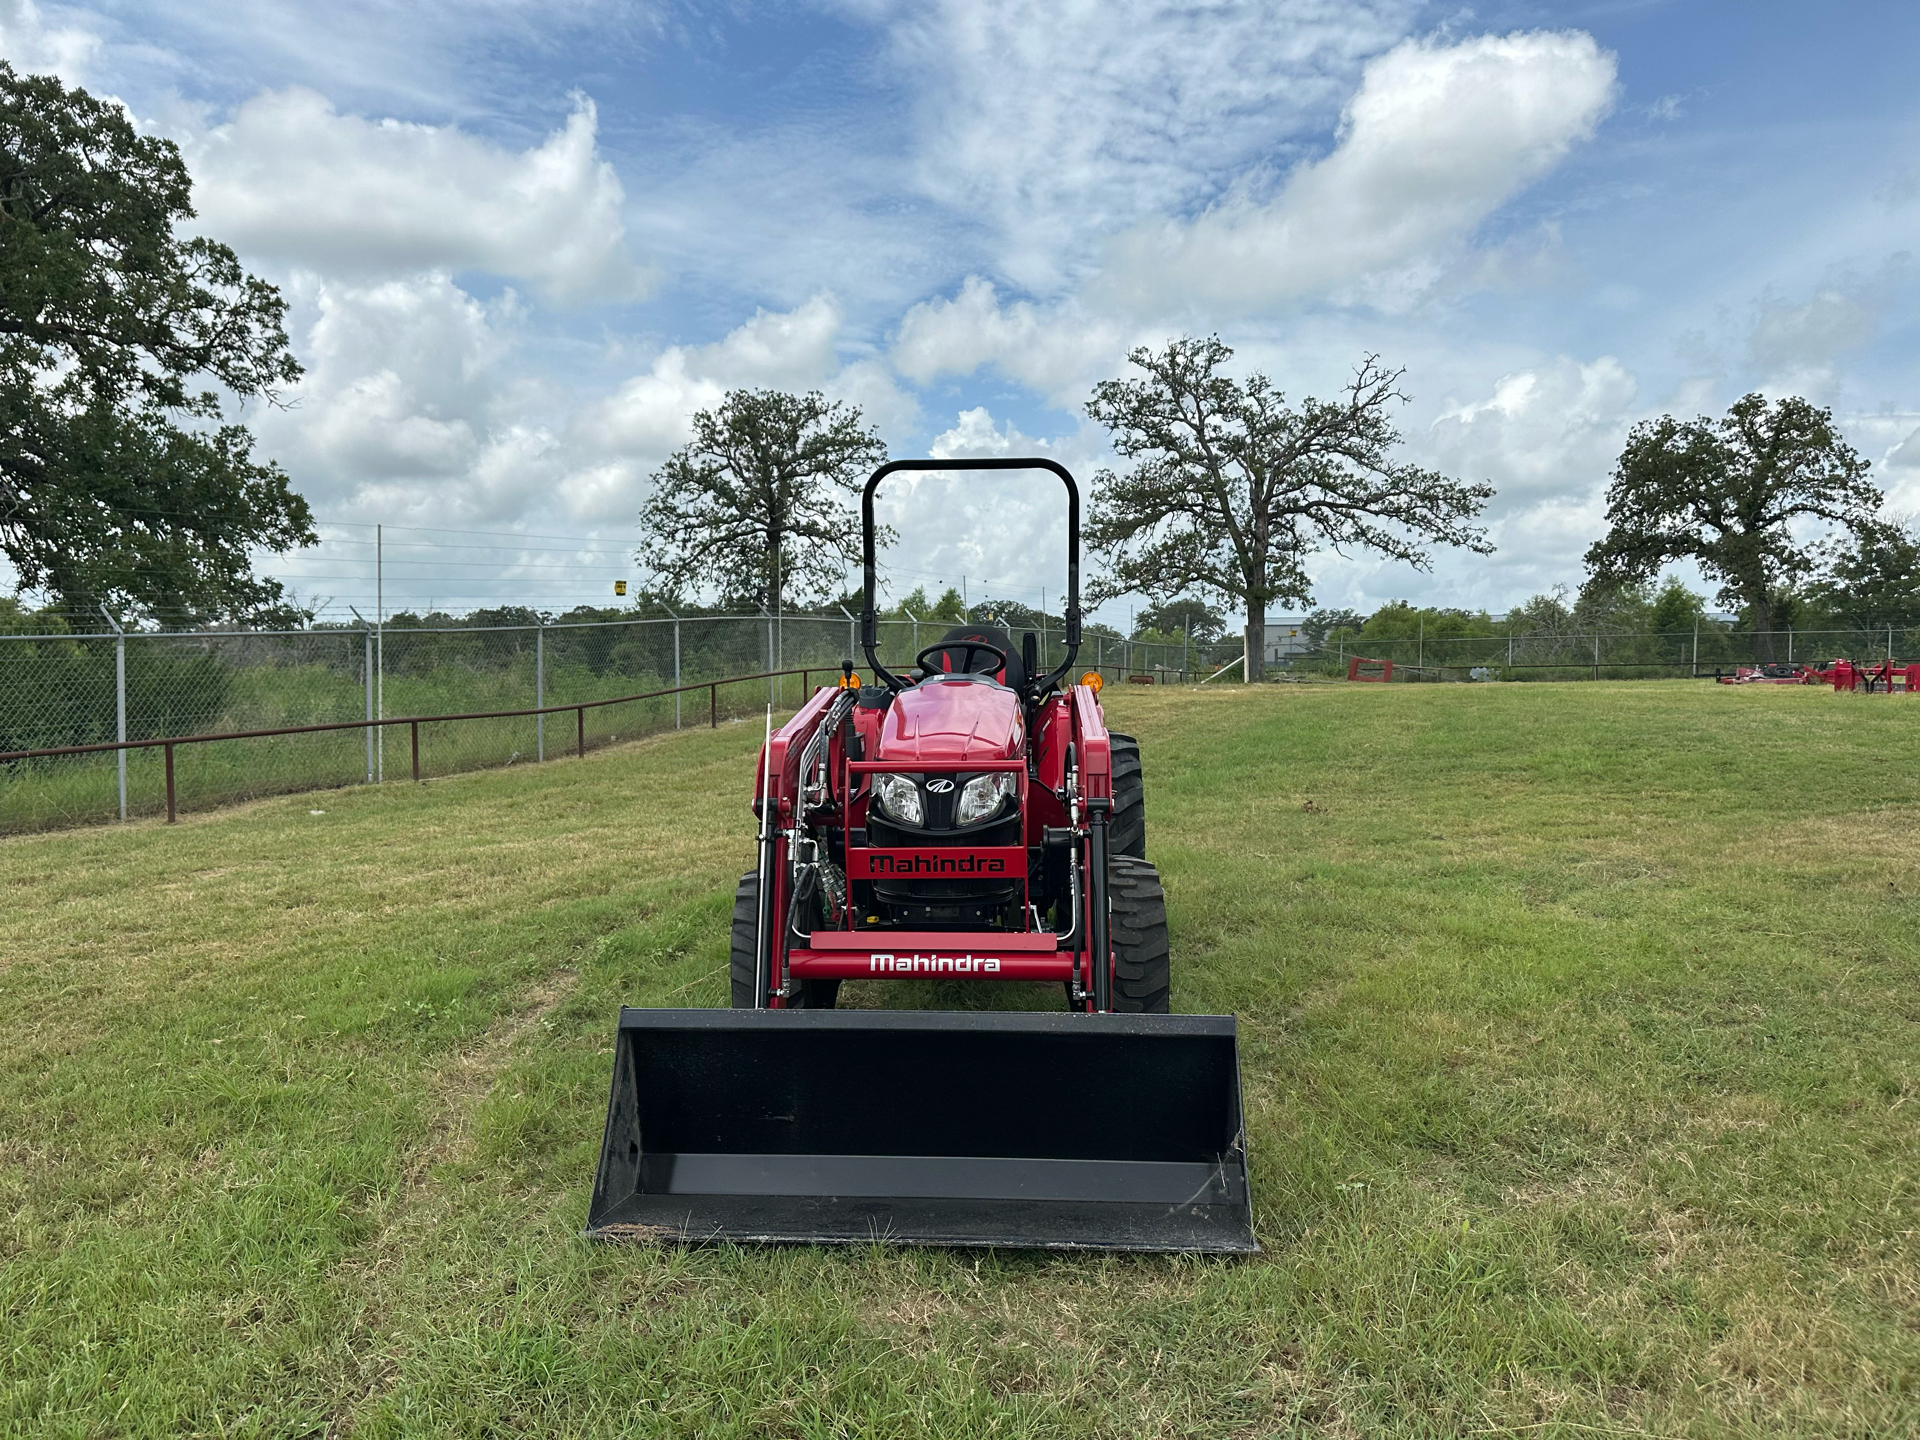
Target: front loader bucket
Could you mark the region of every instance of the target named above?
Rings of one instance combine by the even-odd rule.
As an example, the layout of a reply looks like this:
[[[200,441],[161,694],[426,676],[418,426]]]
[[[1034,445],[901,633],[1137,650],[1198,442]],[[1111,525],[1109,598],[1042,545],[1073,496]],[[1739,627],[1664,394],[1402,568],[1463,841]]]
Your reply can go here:
[[[1200,1252],[1254,1252],[1234,1018],[1209,1016],[803,1010],[624,1009],[620,1015],[609,1113],[586,1233],[601,1239],[992,1246]]]

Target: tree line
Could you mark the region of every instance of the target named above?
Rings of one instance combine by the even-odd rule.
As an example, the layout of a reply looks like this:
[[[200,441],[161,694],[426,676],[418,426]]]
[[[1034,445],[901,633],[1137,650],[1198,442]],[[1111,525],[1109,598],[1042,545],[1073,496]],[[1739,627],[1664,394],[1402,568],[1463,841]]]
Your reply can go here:
[[[138,134],[122,107],[0,62],[0,545],[25,591],[51,595],[69,612],[107,611],[167,627],[311,620],[274,580],[253,575],[251,552],[282,553],[317,541],[309,506],[230,412],[249,400],[275,405],[302,373],[284,330],[285,299],[216,241],[182,232],[194,216],[188,170],[172,142]],[[1194,638],[1239,613],[1251,679],[1262,672],[1267,613],[1313,606],[1312,565],[1324,554],[1368,554],[1427,569],[1438,546],[1491,554],[1483,517],[1494,488],[1400,460],[1404,372],[1366,354],[1334,396],[1291,399],[1264,373],[1235,374],[1232,349],[1217,336],[1187,336],[1129,352],[1127,373],[1095,385],[1084,412],[1107,431],[1118,465],[1093,475],[1085,539],[1103,565],[1085,593],[1090,606],[1135,596],[1148,633]],[[1883,498],[1825,410],[1801,398],[1746,395],[1720,419],[1662,417],[1633,427],[1607,487],[1607,532],[1590,548],[1574,614],[1666,603],[1649,588],[1670,564],[1691,560],[1748,622],[1759,658],[1774,658],[1773,633],[1814,615],[1851,627],[1920,619],[1916,533],[1880,517]],[[768,609],[840,601],[860,546],[853,496],[888,448],[856,406],[810,394],[739,388],[691,418],[691,438],[655,472],[639,520],[647,602]],[[986,610],[1010,619],[1025,606],[995,600]],[[948,619],[945,595],[927,608]]]

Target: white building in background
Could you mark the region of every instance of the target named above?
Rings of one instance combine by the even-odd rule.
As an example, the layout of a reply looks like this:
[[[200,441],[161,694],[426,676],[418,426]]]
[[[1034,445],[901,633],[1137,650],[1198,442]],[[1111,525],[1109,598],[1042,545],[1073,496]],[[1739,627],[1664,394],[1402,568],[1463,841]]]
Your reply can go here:
[[[1270,666],[1285,666],[1295,658],[1309,652],[1311,645],[1306,632],[1304,617],[1268,615],[1265,619],[1265,665]]]

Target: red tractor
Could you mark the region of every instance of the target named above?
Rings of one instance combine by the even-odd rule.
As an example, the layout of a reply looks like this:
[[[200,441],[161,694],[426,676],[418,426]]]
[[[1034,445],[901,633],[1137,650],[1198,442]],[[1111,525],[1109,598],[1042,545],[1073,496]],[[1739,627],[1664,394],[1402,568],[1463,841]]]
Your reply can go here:
[[[838,687],[822,687],[766,742],[755,774],[758,862],[735,893],[730,967],[732,1012],[623,1009],[608,1124],[588,1233],[606,1238],[663,1237],[1247,1251],[1252,1239],[1233,1018],[1171,1015],[1168,934],[1162,885],[1145,852],[1145,807],[1138,743],[1105,728],[1097,676],[1066,684],[1080,642],[1078,489],[1065,467],[1046,459],[893,461],[874,472],[862,496],[865,590],[861,641],[874,684],[856,683],[850,659]],[[1065,660],[1042,672],[1034,635],[963,625],[920,652],[909,675],[893,674],[877,656],[874,493],[896,471],[1049,470],[1067,487],[1069,543]],[[836,1010],[842,981],[907,979],[1058,984],[1068,1013]]]

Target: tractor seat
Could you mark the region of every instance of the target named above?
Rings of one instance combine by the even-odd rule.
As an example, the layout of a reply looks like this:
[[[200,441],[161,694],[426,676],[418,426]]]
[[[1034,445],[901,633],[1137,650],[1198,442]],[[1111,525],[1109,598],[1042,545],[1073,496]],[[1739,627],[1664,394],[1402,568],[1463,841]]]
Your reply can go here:
[[[966,624],[953,627],[940,639],[943,645],[958,641],[974,640],[992,644],[1008,656],[1005,671],[988,672],[983,668],[992,664],[990,657],[978,651],[971,652],[972,663],[979,678],[1006,685],[1017,690],[1023,689],[1029,677],[1025,673],[1021,652],[1006,629],[991,625]],[[945,674],[956,673],[968,652],[961,644],[952,649],[943,649],[931,657]]]

